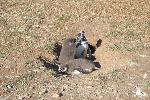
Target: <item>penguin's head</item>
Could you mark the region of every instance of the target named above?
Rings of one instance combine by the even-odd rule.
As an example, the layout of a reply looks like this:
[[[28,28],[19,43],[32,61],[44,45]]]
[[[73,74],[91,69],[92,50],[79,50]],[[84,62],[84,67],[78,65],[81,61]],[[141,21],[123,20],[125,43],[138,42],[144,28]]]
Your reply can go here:
[[[87,41],[87,40],[84,34],[86,32],[83,31],[79,33],[78,34],[76,40],[76,42],[80,42],[81,43],[83,41]]]
[[[67,73],[69,68],[67,64],[63,65],[59,65],[58,67],[60,68],[58,68],[58,72]]]

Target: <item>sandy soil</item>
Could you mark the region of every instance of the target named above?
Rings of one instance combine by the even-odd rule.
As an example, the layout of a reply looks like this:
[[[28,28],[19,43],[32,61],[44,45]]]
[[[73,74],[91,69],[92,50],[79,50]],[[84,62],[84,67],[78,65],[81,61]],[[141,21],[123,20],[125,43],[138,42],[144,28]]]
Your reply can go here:
[[[3,100],[149,100],[150,96],[150,0],[72,0],[0,0],[0,99]],[[56,57],[53,51],[55,47],[54,43],[58,42],[61,44],[64,39],[68,37],[74,37],[82,30],[86,32],[86,36],[90,44],[95,45],[98,39],[102,40],[101,46],[97,48],[94,54],[96,59],[95,62],[100,62],[101,68],[89,74],[70,77],[62,76],[57,78],[53,76],[56,72],[56,66],[51,65],[51,61]],[[37,59],[41,56],[44,60],[44,63]]]

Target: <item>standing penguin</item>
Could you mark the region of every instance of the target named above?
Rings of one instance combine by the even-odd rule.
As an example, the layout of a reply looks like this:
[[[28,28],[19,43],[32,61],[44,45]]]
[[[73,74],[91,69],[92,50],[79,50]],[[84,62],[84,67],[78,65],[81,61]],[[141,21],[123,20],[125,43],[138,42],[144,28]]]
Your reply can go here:
[[[75,40],[71,38],[66,38],[68,39],[65,39],[62,45],[62,46],[59,58],[59,63],[65,63],[67,61],[75,58],[75,52],[76,48],[75,44]]]

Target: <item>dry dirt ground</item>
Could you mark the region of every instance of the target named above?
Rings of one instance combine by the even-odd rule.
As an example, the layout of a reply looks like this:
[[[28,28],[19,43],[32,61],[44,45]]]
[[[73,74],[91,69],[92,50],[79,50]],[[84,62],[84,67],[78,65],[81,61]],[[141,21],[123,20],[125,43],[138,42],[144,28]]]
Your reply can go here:
[[[73,100],[150,100],[150,27],[150,0],[0,0],[0,100]],[[55,58],[53,51],[55,47],[54,44],[57,42],[62,43],[63,40],[68,37],[75,37],[76,34],[82,30],[86,32],[86,36],[90,44],[94,45],[98,39],[102,39],[102,43],[100,47],[96,49],[95,54],[96,61],[99,61],[101,65],[100,69],[89,74],[70,77],[63,76],[58,78],[54,77],[55,71],[49,63]],[[38,58],[39,56],[43,57],[47,64],[43,64]]]

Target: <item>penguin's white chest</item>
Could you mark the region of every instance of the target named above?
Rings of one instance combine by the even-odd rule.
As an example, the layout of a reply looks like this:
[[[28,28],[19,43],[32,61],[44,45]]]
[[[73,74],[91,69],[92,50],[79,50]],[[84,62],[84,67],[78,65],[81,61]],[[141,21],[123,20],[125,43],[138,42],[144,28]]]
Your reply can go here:
[[[79,45],[76,49],[76,53],[75,54],[77,58],[83,58],[87,57],[88,43],[86,42],[82,42],[81,45]]]

